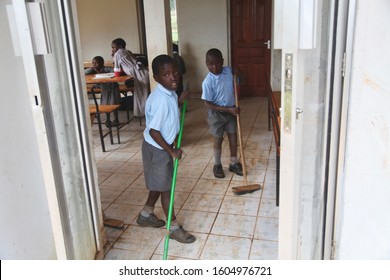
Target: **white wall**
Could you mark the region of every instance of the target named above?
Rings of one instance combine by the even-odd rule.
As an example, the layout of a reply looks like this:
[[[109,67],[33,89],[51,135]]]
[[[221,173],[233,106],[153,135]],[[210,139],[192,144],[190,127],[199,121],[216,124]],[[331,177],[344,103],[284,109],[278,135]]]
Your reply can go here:
[[[228,1],[224,0],[215,0],[211,1],[207,0],[190,1],[182,0],[176,0],[177,6],[179,42],[179,50],[185,60],[187,72],[184,76],[184,80],[189,82],[191,91],[201,91],[201,84],[208,71],[205,62],[205,55],[208,49],[213,48],[219,48],[224,56],[225,65],[229,65],[229,49],[230,43],[228,40]]]
[[[56,259],[56,254],[52,232],[39,153],[35,132],[30,100],[28,96],[27,87],[22,58],[15,56],[10,35],[10,31],[4,3],[0,3],[0,42],[7,42],[7,46],[0,53],[0,83],[2,87],[1,100],[2,107],[0,115],[0,129],[1,133],[0,144],[0,259]]]
[[[127,44],[126,48],[135,53],[140,53],[140,46],[138,24],[136,0],[77,0],[77,5],[82,51],[84,61],[90,62],[94,56],[100,55],[107,61],[111,61],[111,44],[112,40],[120,37],[124,39]]]
[[[346,143],[344,163],[344,180],[339,188],[338,199],[339,214],[337,222],[338,234],[336,238],[336,259],[390,259],[390,220],[389,216],[390,210],[390,77],[389,65],[390,57],[389,47],[390,43],[390,34],[388,30],[390,23],[390,2],[386,0],[377,0],[374,5],[368,1],[357,1],[356,22],[354,28],[354,37],[348,112],[346,132]]]

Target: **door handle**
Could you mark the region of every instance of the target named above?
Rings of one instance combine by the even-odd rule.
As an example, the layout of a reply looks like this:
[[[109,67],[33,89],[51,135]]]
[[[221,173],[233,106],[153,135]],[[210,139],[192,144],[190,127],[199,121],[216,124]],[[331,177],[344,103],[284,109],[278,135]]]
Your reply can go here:
[[[303,113],[303,110],[299,108],[296,108],[296,119],[300,118],[299,117],[299,114]]]
[[[268,40],[267,41],[263,43],[266,45],[267,45],[267,49],[271,49],[271,42],[272,41]]]

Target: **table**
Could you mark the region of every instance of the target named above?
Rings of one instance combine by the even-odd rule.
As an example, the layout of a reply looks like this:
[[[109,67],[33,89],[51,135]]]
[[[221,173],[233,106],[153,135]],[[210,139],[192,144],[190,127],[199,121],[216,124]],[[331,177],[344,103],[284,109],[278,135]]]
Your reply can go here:
[[[93,86],[98,84],[113,83],[118,83],[119,85],[119,89],[120,93],[124,94],[125,97],[127,97],[127,92],[131,91],[134,92],[134,89],[131,87],[127,87],[125,84],[126,81],[133,80],[133,77],[125,75],[119,76],[115,76],[111,78],[96,78],[95,75],[97,74],[92,74],[88,75],[85,75],[85,78],[87,86],[87,91],[92,93],[97,93],[101,91],[100,89],[94,88],[93,87]],[[129,113],[129,112],[128,108],[126,111],[127,115],[127,124],[131,121]],[[126,124],[122,124],[121,126],[125,125]]]
[[[121,84],[125,83],[125,81],[133,79],[133,77],[125,75],[123,76],[115,76],[111,78],[95,78],[95,74],[91,74],[89,75],[85,75],[86,83],[88,85],[95,84],[112,83],[116,83],[114,82]]]

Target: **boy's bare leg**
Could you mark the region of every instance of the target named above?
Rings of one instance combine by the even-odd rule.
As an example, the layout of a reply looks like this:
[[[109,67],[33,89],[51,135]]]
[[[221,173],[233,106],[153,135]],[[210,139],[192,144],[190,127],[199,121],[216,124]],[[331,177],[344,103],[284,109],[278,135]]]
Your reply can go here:
[[[230,150],[231,157],[237,157],[237,133],[228,133],[229,146]]]
[[[241,176],[243,176],[242,166],[237,157],[237,133],[228,133],[229,145],[231,155],[230,160],[229,171],[233,172],[238,175]]]
[[[161,203],[165,214],[168,219],[169,206],[170,202],[170,191],[166,192],[162,192],[161,195]],[[177,220],[176,219],[176,218],[174,210],[174,205],[172,209],[172,214],[171,221]]]
[[[223,137],[219,138],[218,137],[214,137],[214,149],[222,149]]]
[[[156,203],[160,196],[161,192],[153,191],[149,191],[148,197],[146,203],[145,203],[147,206],[154,207]]]
[[[223,137],[219,138],[218,137],[214,137],[214,162],[213,173],[216,178],[224,178],[225,176],[224,172],[223,171],[221,160],[222,152],[222,147]]]

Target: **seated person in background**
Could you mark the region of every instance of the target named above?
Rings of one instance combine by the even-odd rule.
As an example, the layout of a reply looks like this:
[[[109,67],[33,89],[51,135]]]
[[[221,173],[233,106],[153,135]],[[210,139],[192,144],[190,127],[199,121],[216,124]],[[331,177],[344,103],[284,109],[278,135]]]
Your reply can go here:
[[[114,82],[115,83],[109,83],[99,84],[98,87],[102,89],[100,105],[115,105],[120,104],[120,94],[119,87],[118,83]],[[91,74],[106,73],[113,73],[113,67],[104,66],[104,59],[100,56],[95,56],[92,61],[92,67],[85,69],[85,75]],[[111,126],[116,126],[119,120],[114,120],[114,123],[111,124]],[[108,125],[108,123],[105,124]]]

